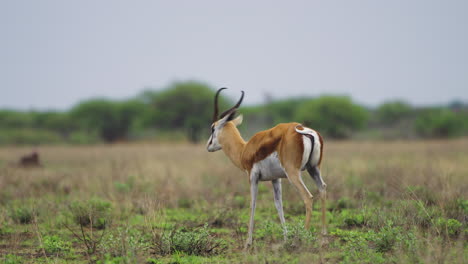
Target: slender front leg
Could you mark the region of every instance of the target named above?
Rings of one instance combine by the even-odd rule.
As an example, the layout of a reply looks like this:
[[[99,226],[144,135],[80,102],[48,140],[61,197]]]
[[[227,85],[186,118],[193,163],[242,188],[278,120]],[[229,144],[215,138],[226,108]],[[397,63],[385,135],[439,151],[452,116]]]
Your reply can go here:
[[[255,172],[251,172],[250,181],[251,186],[250,190],[251,194],[251,199],[250,210],[251,208],[248,233],[248,237],[245,245],[245,249],[246,249],[252,245],[253,237],[254,219],[256,204],[257,195],[258,187],[258,176]]]
[[[277,209],[281,224],[283,228],[284,239],[286,240],[287,230],[285,223],[282,201],[282,190],[281,179],[277,179],[272,181],[274,193],[274,200],[276,209]]]

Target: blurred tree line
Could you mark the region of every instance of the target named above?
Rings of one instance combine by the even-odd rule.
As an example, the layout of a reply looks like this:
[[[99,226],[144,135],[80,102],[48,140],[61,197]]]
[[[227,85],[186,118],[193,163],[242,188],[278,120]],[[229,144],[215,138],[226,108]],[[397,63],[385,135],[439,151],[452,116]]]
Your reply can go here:
[[[203,141],[208,138],[213,111],[213,100],[216,89],[200,82],[199,81],[176,82],[161,90],[147,90],[131,99],[118,101],[98,98],[82,101],[67,111],[28,111],[0,110],[0,144],[89,143],[137,140],[187,140],[193,142]],[[353,101],[350,97],[326,95],[314,98],[290,98],[282,100],[271,100],[264,104],[251,106],[242,106],[240,111],[244,116],[244,124],[240,128],[247,139],[256,132],[273,126],[278,123],[296,121],[316,129],[326,137],[339,139],[354,138],[362,139],[427,138],[448,138],[468,135],[468,106],[458,101],[445,106],[423,107],[414,107],[404,101],[395,101],[387,102],[375,108],[368,108]],[[220,109],[228,109],[234,102],[220,94]]]

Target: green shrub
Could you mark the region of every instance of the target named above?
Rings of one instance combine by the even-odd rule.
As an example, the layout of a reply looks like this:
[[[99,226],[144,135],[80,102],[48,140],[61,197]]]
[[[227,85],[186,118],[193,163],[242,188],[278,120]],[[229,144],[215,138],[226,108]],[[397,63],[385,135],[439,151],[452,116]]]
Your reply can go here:
[[[135,181],[136,177],[132,175],[131,174],[124,182],[120,182],[118,181],[114,182],[114,186],[117,191],[123,193],[129,193],[135,186]]]
[[[71,242],[67,241],[63,241],[60,237],[59,237],[55,235],[51,236],[44,236],[43,239],[43,243],[44,249],[46,253],[51,254],[63,252],[69,252],[71,248]]]
[[[177,202],[179,208],[183,208],[187,209],[192,207],[193,203],[193,200],[192,199],[184,198],[180,198]]]
[[[335,202],[330,204],[331,209],[340,210],[352,208],[355,208],[355,202],[351,199],[347,197],[342,197]]]
[[[287,230],[286,240],[283,245],[284,249],[290,252],[293,251],[302,250],[306,248],[314,247],[317,239],[315,235],[317,233],[316,230],[306,230],[303,225],[303,221],[299,221],[290,224],[288,223],[286,224]],[[279,230],[275,232],[279,233]]]
[[[445,213],[447,217],[455,219],[459,221],[464,222],[468,221],[468,200],[461,198],[456,198],[458,199],[451,200],[447,203],[444,209],[445,209]]]
[[[241,208],[239,209],[246,208],[248,205],[247,199],[243,196],[239,195],[235,195],[233,200],[233,204],[235,208]]]
[[[25,262],[21,256],[17,256],[13,254],[6,254],[0,259],[2,260],[2,264],[20,264]]]
[[[124,263],[130,263],[137,262],[135,259],[139,252],[145,251],[150,247],[149,240],[145,233],[135,228],[123,227],[119,227],[109,231],[109,233],[105,236],[100,244],[101,251],[111,256],[124,257],[128,260]]]
[[[70,204],[69,208],[75,222],[80,225],[85,226],[92,226],[93,228],[102,229],[106,228],[110,221],[111,206],[110,202],[102,200],[98,198],[93,198],[87,201],[76,201]]]
[[[442,215],[442,212],[439,207],[433,206],[428,206],[424,204],[422,200],[411,200],[405,201],[401,205],[401,212],[404,218],[402,219],[407,219],[406,224],[416,225],[422,228],[427,229],[433,227],[436,219]],[[399,220],[402,221],[401,217]]]
[[[397,227],[393,227],[391,223],[389,223],[386,227],[382,228],[372,239],[375,243],[376,251],[379,252],[384,253],[393,250],[396,244],[401,238],[400,234],[401,232],[401,228]]]
[[[355,227],[360,227],[364,226],[366,222],[366,218],[364,214],[355,210],[350,210],[346,209],[342,211],[341,212],[338,218],[341,220],[341,226],[344,227],[350,228]]]
[[[33,222],[34,218],[34,212],[32,208],[25,205],[15,204],[10,207],[9,214],[12,219],[15,223],[24,224],[28,224]]]
[[[283,236],[283,230],[281,226],[281,225],[269,220],[267,220],[259,227],[255,229],[255,235],[254,235],[256,239],[265,239],[268,241],[274,241],[282,238]]]
[[[104,254],[103,258],[97,261],[96,263],[99,264],[122,264],[131,263],[126,257],[122,256],[113,256],[110,254]]]
[[[367,191],[365,193],[365,199],[369,202],[371,202],[377,204],[382,204],[383,202],[387,202],[389,201],[385,201],[384,197],[379,192]]]
[[[233,227],[237,226],[239,222],[239,217],[237,213],[232,210],[228,209],[222,209],[217,212],[214,216],[208,219],[210,226],[215,227]]]
[[[442,233],[442,234],[450,236],[455,236],[461,233],[462,231],[462,223],[455,219],[448,219],[440,217],[435,221],[437,226]]]
[[[133,186],[129,185],[131,184],[119,182],[114,182],[114,186],[117,191],[122,193],[126,193],[130,192]]]
[[[425,205],[435,205],[438,199],[433,191],[431,191],[427,188],[423,186],[408,186],[406,189],[407,194],[412,198],[415,199],[422,201]]]
[[[162,263],[162,262],[154,258],[149,257],[151,258],[146,259],[146,263],[149,264],[157,264]]]
[[[355,230],[345,230],[337,229],[330,234],[336,236],[340,239],[341,245],[342,259],[342,263],[385,263],[386,261],[382,252],[377,252],[369,246],[369,242],[375,235],[374,231],[363,232]]]
[[[182,252],[191,255],[207,256],[211,255],[215,255],[221,252],[227,246],[220,240],[216,239],[210,234],[206,225],[203,227],[192,230],[188,230],[184,228],[178,228],[174,229],[169,232],[165,232],[156,236],[154,239],[156,253],[163,255],[168,255],[173,254],[176,252]]]

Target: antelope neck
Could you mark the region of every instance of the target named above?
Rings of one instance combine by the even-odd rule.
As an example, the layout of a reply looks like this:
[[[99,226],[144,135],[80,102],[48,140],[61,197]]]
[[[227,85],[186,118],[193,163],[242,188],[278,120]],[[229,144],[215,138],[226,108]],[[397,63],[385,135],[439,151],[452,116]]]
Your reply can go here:
[[[234,164],[234,165],[243,170],[244,170],[244,165],[243,167],[241,156],[242,158],[242,153],[246,144],[240,133],[237,128],[232,122],[228,122],[224,127],[222,133],[219,138],[219,142],[221,145],[224,152],[230,159]]]

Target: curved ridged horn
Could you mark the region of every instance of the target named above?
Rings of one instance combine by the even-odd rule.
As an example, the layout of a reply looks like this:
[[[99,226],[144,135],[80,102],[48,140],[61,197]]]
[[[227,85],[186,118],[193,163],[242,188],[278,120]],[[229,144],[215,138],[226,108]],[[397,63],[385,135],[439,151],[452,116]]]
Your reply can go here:
[[[220,118],[224,117],[224,116],[232,111],[234,111],[239,107],[243,100],[244,96],[244,91],[241,91],[241,93],[242,93],[240,98],[238,102],[231,108],[227,110],[221,114]]]
[[[218,119],[218,111],[219,113],[218,106],[218,99],[219,93],[223,90],[228,88],[223,87],[223,88],[218,89],[218,90],[215,95],[214,104],[214,109],[213,122],[216,122]]]

